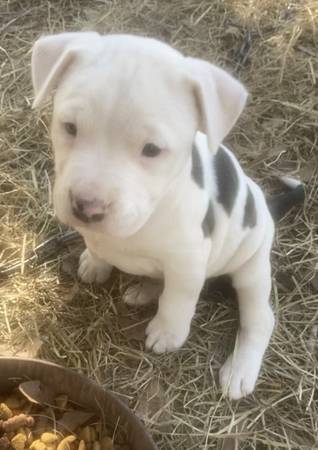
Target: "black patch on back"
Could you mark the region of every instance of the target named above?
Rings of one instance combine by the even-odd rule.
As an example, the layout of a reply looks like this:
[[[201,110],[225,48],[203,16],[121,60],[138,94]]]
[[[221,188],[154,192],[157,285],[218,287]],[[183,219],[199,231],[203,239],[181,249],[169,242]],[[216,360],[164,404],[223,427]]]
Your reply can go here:
[[[213,207],[211,201],[209,201],[209,202],[206,214],[204,218],[201,226],[203,231],[204,237],[207,237],[211,235],[213,231],[215,223],[214,212]]]
[[[252,228],[256,225],[256,213],[255,202],[254,197],[248,185],[247,188],[247,194],[245,206],[243,224],[243,228],[249,227]]]
[[[231,158],[226,151],[219,147],[214,159],[215,173],[217,184],[218,194],[217,199],[219,203],[223,206],[228,215],[230,215],[233,208],[238,191],[239,184],[239,180],[237,172],[233,162]]]
[[[200,188],[204,188],[203,170],[200,155],[197,148],[195,144],[193,144],[192,149],[192,166],[191,175],[193,179]]]

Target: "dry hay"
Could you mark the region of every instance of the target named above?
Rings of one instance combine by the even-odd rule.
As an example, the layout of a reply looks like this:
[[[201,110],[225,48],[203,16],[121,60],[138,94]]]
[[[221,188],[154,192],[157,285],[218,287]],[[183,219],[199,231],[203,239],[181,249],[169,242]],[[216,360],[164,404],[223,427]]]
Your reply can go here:
[[[317,226],[318,154],[317,145],[318,103],[317,85],[318,67],[318,0],[143,0],[34,1],[0,0],[0,146],[1,182],[0,193],[1,238],[0,247],[2,275],[0,313],[0,338],[3,349],[32,355],[41,347],[40,356],[82,371],[121,395],[145,421],[161,449],[211,449],[215,448],[308,449],[318,448],[317,336],[318,332],[318,249]],[[158,356],[143,351],[143,334],[146,321],[154,311],[152,307],[136,310],[127,308],[119,301],[124,288],[131,280],[118,272],[105,287],[78,285],[75,274],[76,258],[82,243],[56,239],[66,231],[55,221],[50,203],[52,163],[48,134],[49,112],[40,115],[30,109],[32,97],[29,69],[31,44],[42,33],[96,28],[100,32],[131,32],[160,37],[189,54],[215,61],[235,73],[246,83],[251,95],[246,111],[228,140],[249,174],[270,190],[275,175],[282,173],[300,176],[306,183],[307,199],[304,211],[292,213],[279,225],[273,255],[274,271],[273,302],[278,323],[265,360],[255,395],[239,402],[230,403],[221,396],[217,381],[218,370],[233,344],[237,318],[234,301],[215,291],[205,291],[193,324],[190,338],[178,353]]]

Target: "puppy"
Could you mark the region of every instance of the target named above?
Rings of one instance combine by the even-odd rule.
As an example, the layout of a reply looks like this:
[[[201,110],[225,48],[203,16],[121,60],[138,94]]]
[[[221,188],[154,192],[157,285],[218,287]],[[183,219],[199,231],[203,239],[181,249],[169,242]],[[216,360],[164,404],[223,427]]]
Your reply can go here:
[[[83,237],[87,247],[80,259],[79,275],[84,282],[105,282],[114,266],[128,273],[164,280],[163,290],[156,282],[145,282],[128,290],[124,299],[131,304],[142,304],[159,295],[158,311],[146,329],[146,347],[157,353],[176,350],[185,343],[203,284],[207,278],[225,274],[230,274],[239,299],[240,323],[235,352],[227,359],[220,372],[220,381],[223,391],[233,400],[252,393],[273,330],[274,318],[270,305],[271,275],[270,254],[274,231],[273,220],[261,189],[244,173],[236,158],[222,143],[244,108],[248,92],[241,84],[224,71],[205,61],[187,57],[165,44],[153,39],[124,35],[102,36],[96,33],[64,33],[40,38],[34,45],[32,56],[32,74],[35,96],[34,107],[39,107],[55,90],[52,129],[56,176],[54,190],[54,203],[57,216],[61,221],[77,230]],[[291,206],[297,197],[293,189],[288,197]],[[279,212],[280,204],[287,204],[285,199],[273,206]]]

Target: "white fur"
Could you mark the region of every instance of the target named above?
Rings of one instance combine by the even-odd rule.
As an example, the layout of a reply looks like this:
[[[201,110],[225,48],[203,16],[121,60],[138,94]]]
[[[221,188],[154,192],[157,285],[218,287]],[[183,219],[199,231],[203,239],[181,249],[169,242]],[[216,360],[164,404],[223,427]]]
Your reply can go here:
[[[253,391],[273,326],[273,317],[269,303],[271,283],[269,257],[274,228],[261,190],[243,172],[234,156],[227,150],[239,176],[239,188],[233,210],[229,216],[217,199],[217,188],[211,158],[243,109],[247,94],[242,85],[222,70],[206,62],[185,57],[168,46],[156,40],[124,35],[102,37],[94,33],[66,33],[42,38],[36,42],[33,50],[32,69],[35,93],[34,105],[39,106],[56,88],[52,128],[56,173],[54,200],[56,212],[60,220],[78,230],[84,237],[87,247],[80,260],[79,275],[85,282],[102,281],[108,278],[112,265],[129,273],[165,280],[159,300],[158,312],[148,326],[146,346],[158,353],[177,349],[186,341],[202,286],[207,277],[230,273],[238,293],[241,322],[236,348],[221,370],[220,380],[224,392],[235,400]],[[69,194],[70,190],[77,195],[102,200],[107,207],[107,213],[101,222],[86,224],[73,216]],[[248,185],[253,193],[257,212],[257,225],[252,228],[242,226]],[[191,177],[191,152],[195,139],[204,171],[204,190]],[[128,303],[145,303],[154,291],[148,286],[131,290],[125,295]],[[211,236],[205,237],[201,228],[210,199],[215,213],[215,226]],[[150,159],[141,154],[144,145],[150,141],[163,149],[159,156]],[[63,126],[66,121],[77,125],[77,137],[68,135]]]

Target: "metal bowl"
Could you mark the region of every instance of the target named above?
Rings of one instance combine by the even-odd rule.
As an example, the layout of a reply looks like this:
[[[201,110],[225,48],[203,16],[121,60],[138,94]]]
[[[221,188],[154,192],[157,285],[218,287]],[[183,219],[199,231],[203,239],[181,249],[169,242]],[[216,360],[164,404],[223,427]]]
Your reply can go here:
[[[158,450],[155,444],[146,429],[136,415],[110,391],[100,386],[86,377],[71,370],[52,363],[40,360],[9,357],[0,357],[0,393],[8,391],[15,387],[21,382],[29,379],[38,380],[50,386],[57,392],[67,394],[70,400],[80,404],[99,415],[105,416],[110,426],[115,428],[118,423],[126,431],[128,443],[132,450]]]

